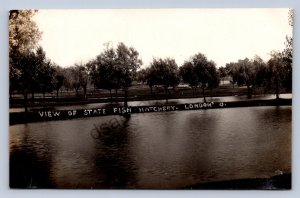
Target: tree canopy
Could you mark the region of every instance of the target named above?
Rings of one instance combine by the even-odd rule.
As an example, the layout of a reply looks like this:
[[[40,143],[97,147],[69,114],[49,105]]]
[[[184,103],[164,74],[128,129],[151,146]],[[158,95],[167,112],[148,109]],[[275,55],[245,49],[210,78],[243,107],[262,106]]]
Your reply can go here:
[[[220,81],[218,71],[217,73],[216,65],[213,61],[209,61],[206,57],[206,56],[200,53],[198,53],[191,57],[190,60],[186,61],[183,65],[180,70],[180,73],[184,82],[189,84],[195,91],[197,87],[201,87],[203,96],[205,102],[206,102],[205,93],[205,89],[210,88],[214,88],[218,86]]]
[[[92,80],[98,88],[106,89],[110,91],[114,88],[117,92],[117,89],[121,88],[124,90],[125,96],[124,105],[127,106],[128,88],[131,86],[132,82],[135,78],[137,70],[141,65],[143,61],[139,57],[138,51],[132,47],[128,47],[123,43],[119,43],[116,49],[112,47],[107,47],[102,53],[97,56],[95,60],[90,61],[88,65],[91,69],[91,76]]]
[[[11,91],[16,89],[16,82],[18,82],[21,76],[26,71],[23,71],[24,67],[24,60],[29,58],[37,47],[37,43],[41,37],[41,33],[38,29],[37,24],[31,19],[37,11],[31,10],[11,10],[9,13],[9,67],[10,89]]]

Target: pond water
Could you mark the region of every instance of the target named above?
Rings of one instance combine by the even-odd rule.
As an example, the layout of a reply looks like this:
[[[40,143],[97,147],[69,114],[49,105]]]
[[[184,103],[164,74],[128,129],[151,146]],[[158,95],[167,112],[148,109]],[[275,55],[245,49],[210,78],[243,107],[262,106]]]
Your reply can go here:
[[[134,114],[129,118],[118,116],[108,116],[71,120],[24,124],[10,126],[10,187],[49,188],[178,188],[206,182],[248,178],[265,178],[273,176],[279,173],[291,173],[291,106],[284,107],[261,107],[218,109],[158,113]]]

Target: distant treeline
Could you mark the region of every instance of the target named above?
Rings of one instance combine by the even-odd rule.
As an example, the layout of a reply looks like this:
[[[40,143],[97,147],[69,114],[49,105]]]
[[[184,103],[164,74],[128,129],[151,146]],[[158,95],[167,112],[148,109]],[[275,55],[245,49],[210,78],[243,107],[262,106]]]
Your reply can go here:
[[[9,17],[9,42],[10,46],[9,61],[10,94],[15,92],[22,93],[24,98],[25,111],[29,93],[34,98],[34,93],[40,93],[44,94],[56,91],[57,99],[59,96],[59,90],[63,87],[67,89],[73,89],[77,93],[81,87],[83,90],[83,98],[86,98],[88,84],[92,84],[96,88],[109,90],[112,99],[112,91],[117,92],[120,88],[124,93],[124,106],[127,106],[127,100],[129,88],[134,80],[149,85],[151,92],[154,86],[160,86],[164,88],[167,98],[170,87],[175,89],[181,82],[187,84],[192,88],[194,93],[200,88],[205,101],[205,90],[209,89],[211,90],[219,86],[221,80],[230,77],[232,86],[247,86],[248,92],[248,97],[251,98],[254,88],[262,88],[266,91],[273,90],[278,99],[280,90],[284,89],[288,92],[292,90],[292,38],[286,37],[285,49],[281,52],[271,52],[271,58],[265,63],[258,55],[252,59],[244,58],[246,59],[227,64],[223,67],[217,68],[213,60],[208,60],[204,54],[200,53],[195,54],[185,61],[183,65],[178,66],[173,58],[154,58],[152,62],[144,69],[140,69],[142,62],[138,52],[135,48],[126,46],[124,43],[119,43],[115,49],[111,46],[107,45],[103,51],[93,59],[86,63],[79,63],[67,68],[63,68],[48,59],[42,47],[36,45],[41,37],[41,33],[32,18],[37,11],[31,10],[11,10]]]

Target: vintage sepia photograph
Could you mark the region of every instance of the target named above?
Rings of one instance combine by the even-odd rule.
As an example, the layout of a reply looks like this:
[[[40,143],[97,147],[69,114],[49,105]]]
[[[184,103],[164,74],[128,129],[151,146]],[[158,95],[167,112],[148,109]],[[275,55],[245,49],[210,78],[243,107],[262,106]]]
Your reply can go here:
[[[292,85],[293,51],[293,8],[228,8],[222,9],[74,9],[9,10],[9,184],[11,189],[174,189],[195,190],[199,189],[252,190],[290,190],[292,186]]]

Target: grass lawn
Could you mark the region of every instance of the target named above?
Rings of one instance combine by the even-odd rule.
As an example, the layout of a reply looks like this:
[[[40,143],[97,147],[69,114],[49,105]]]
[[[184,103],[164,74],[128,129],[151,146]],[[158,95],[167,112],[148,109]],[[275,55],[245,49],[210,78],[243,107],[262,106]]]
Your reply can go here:
[[[28,96],[28,106],[53,105],[83,104],[90,103],[106,103],[111,101],[116,102],[122,102],[124,99],[124,90],[118,89],[116,94],[115,90],[112,90],[112,96],[108,90],[98,89],[89,89],[87,93],[87,97],[88,98],[84,99],[83,94],[83,90],[79,90],[77,94],[74,90],[68,91],[64,90],[59,92],[59,98],[56,98],[56,92],[45,94],[45,99],[41,93],[34,94],[34,99],[30,93]],[[187,87],[178,87],[174,89],[170,88],[167,95],[166,94],[164,88],[159,86],[153,88],[152,95],[149,86],[145,85],[135,85],[129,88],[128,97],[128,101],[158,100],[164,99],[168,98],[168,99],[191,98],[203,98],[202,90],[198,88],[195,93],[191,88]],[[207,98],[211,97],[234,96],[247,96],[247,87],[239,87],[235,86],[234,89],[231,84],[221,84],[219,87],[212,90],[205,90],[205,95]],[[24,102],[23,95],[14,93],[10,99],[10,107],[20,107],[24,106]],[[261,95],[264,94],[262,88],[254,90],[253,94]]]

